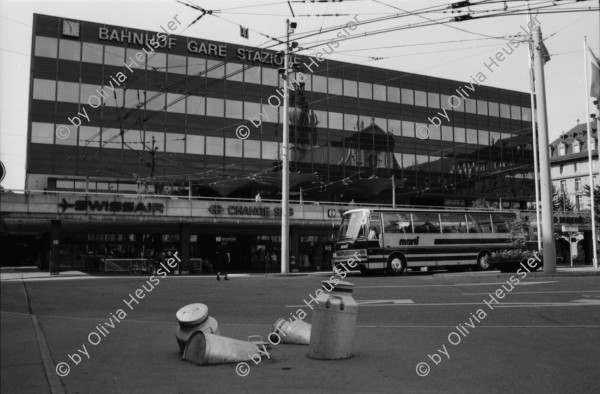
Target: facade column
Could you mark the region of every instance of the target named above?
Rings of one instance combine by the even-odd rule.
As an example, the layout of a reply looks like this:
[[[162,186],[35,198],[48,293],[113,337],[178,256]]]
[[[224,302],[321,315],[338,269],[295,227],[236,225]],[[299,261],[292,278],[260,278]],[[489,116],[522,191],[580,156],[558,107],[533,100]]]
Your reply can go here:
[[[179,269],[179,274],[189,274],[191,269],[190,260],[190,223],[182,223],[179,230],[180,242],[180,257],[181,261]]]
[[[50,275],[58,275],[60,272],[60,246],[61,220],[51,220],[50,245]]]

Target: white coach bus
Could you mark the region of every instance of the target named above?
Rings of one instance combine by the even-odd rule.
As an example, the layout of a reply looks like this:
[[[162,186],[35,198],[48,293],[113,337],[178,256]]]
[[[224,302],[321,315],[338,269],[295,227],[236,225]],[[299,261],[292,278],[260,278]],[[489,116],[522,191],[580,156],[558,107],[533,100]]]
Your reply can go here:
[[[479,270],[489,270],[486,256],[497,250],[510,249],[512,240],[509,223],[517,219],[517,212],[507,211],[457,210],[412,209],[364,209],[347,210],[343,215],[332,261],[334,266],[348,262],[353,257],[362,273],[372,270],[384,270],[393,275],[400,275],[408,268],[441,266],[453,271],[465,270],[470,267]]]

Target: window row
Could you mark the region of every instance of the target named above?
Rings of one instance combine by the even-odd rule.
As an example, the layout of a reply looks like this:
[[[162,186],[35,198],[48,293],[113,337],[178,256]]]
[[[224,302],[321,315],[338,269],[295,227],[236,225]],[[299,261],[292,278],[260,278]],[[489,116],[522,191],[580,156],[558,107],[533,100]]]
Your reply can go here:
[[[101,147],[111,149],[131,148],[136,151],[150,150],[153,145],[160,152],[181,153],[216,156],[239,157],[273,160],[279,160],[280,143],[275,142],[233,138],[228,138],[180,134],[151,131],[142,132],[133,130],[126,132],[122,140],[118,129],[104,129],[88,126],[72,127],[55,132],[54,124],[32,122],[31,143],[51,144],[97,148]]]
[[[382,213],[385,233],[497,233],[509,233],[510,223],[515,219],[515,215],[494,214],[433,213],[420,212],[414,213]],[[370,215],[372,221],[374,215]]]
[[[135,68],[145,69],[144,62],[152,70],[192,76],[204,74],[208,77],[271,86],[281,86],[282,82],[278,76],[276,68],[259,67],[230,62],[225,64],[221,61],[156,52],[152,53],[148,57],[141,49],[127,48],[45,37],[36,36],[35,56],[110,65],[121,67],[132,59],[136,59],[136,54],[140,53],[144,54],[144,61],[134,63]],[[531,108],[515,105],[501,104],[497,102],[464,98],[458,95],[448,95],[351,80],[307,74],[303,74],[306,90],[331,95],[353,97],[439,109],[443,108],[460,112],[518,120],[531,121]]]
[[[79,103],[96,108],[101,101],[108,106],[133,108],[140,107],[145,100],[147,111],[160,111],[166,108],[166,112],[205,116],[222,117],[241,120],[250,119],[259,119],[263,122],[280,123],[280,107],[275,103],[267,103],[247,102],[199,96],[185,96],[180,94],[149,91],[144,92],[136,89],[125,90],[117,88],[113,91],[93,85],[41,79],[34,79],[33,98],[39,100]],[[360,132],[374,125],[393,135],[415,138],[422,138],[427,135],[430,140],[486,145],[496,145],[498,141],[513,138],[512,134],[458,127],[446,126],[438,127],[428,124],[402,120],[316,110],[310,112],[310,116],[302,118],[306,124],[300,124],[295,111],[290,111],[290,123],[292,128],[295,124],[320,128]]]

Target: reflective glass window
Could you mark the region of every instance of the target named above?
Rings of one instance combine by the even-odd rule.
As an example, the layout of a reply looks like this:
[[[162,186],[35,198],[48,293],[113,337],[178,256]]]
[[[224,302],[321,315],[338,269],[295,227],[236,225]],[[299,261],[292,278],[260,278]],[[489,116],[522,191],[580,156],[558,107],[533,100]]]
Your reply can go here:
[[[527,107],[522,107],[522,120],[525,121],[531,121],[532,119],[531,112],[531,108]]]
[[[402,102],[401,101],[400,94],[400,88],[395,87],[391,86],[387,86],[387,98],[389,102],[398,103]]]
[[[312,112],[314,116],[317,127],[324,128],[328,128],[328,113],[325,111],[314,110]]]
[[[186,101],[183,95],[179,94],[167,93],[167,103],[169,106],[167,109],[168,112],[186,114]]]
[[[458,105],[458,101],[456,99],[452,99],[452,101],[449,100],[451,100],[449,95],[441,94],[443,95],[440,95],[441,104],[441,108],[452,109],[453,107]]]
[[[402,136],[410,137],[414,137],[415,135],[415,123],[410,121],[402,121]]]
[[[218,137],[207,136],[206,139],[206,154],[208,155],[223,156],[224,142],[224,138]]]
[[[313,91],[316,92],[323,93],[327,93],[327,78],[325,77],[320,76],[316,75],[313,75]]]
[[[224,62],[207,59],[207,77],[212,78],[222,79],[225,75],[225,66]]]
[[[510,223],[515,219],[514,216],[508,215],[496,214],[492,214],[493,231],[496,233],[508,233],[510,228]]]
[[[243,73],[244,75],[244,79],[245,83],[260,84],[261,82],[260,67],[249,67],[251,68],[246,68]]]
[[[249,102],[244,102],[244,118],[248,119],[253,118],[251,119],[256,119],[261,121],[266,120],[266,116],[262,115],[261,114],[261,106],[259,103]]]
[[[79,83],[58,81],[57,96],[57,100],[62,102],[79,103]]]
[[[300,76],[300,74],[302,74],[303,78],[303,82],[305,83],[305,90],[308,91],[312,91],[312,75],[308,74],[309,73],[298,73],[298,78],[296,79],[300,82],[302,82],[302,80]]]
[[[207,102],[206,116],[223,117],[224,115],[224,100],[215,98],[207,98],[206,100]]]
[[[467,233],[467,225],[466,218],[465,214],[445,213],[440,213],[441,220],[443,233]]]
[[[413,233],[411,222],[411,218],[409,213],[383,213],[384,233]]]
[[[415,93],[415,105],[417,106],[421,106],[426,107],[427,105],[427,96],[426,92],[416,90]]]
[[[441,108],[440,105],[440,95],[436,93],[434,93],[428,92],[428,107],[433,108]]]
[[[243,139],[244,153],[244,157],[249,158],[260,159],[261,157],[261,152],[260,150],[261,146],[261,142],[256,140],[245,139],[244,141]]]
[[[166,133],[166,145],[165,152],[184,153],[185,151],[185,135],[178,133]]]
[[[492,229],[490,215],[488,214],[467,214],[468,224],[468,233],[491,233]]]
[[[414,91],[410,89],[406,89],[402,88],[401,91],[401,101],[403,104],[414,105]]]
[[[375,118],[371,120],[374,121],[375,125],[381,128],[382,130],[387,131],[387,119],[383,118],[375,117]]]
[[[500,140],[501,134],[498,132],[490,132],[490,145],[495,145]]]
[[[371,83],[359,82],[359,97],[362,98],[368,99],[372,99],[372,87]]]
[[[277,142],[267,141],[262,141],[262,157],[263,159],[274,160],[278,160],[279,157],[278,152],[278,144]]]
[[[459,96],[456,96],[456,95],[451,98],[452,105],[454,106],[453,110],[457,112],[465,112],[465,100]]]
[[[521,106],[511,105],[511,117],[512,119],[521,120],[522,116],[521,115]]]
[[[477,113],[476,102],[475,100],[467,98],[465,101],[465,109],[467,113],[473,113],[473,114]]]
[[[38,78],[34,79],[33,94],[33,99],[54,101],[56,99],[55,95],[56,95],[56,80],[36,79]]]
[[[377,84],[373,84],[373,99],[382,101],[386,101],[386,86]]]
[[[226,100],[226,111],[225,115],[227,118],[238,119],[242,119],[243,117],[243,102],[234,100]]]
[[[488,102],[483,100],[477,100],[477,113],[480,115],[488,115]]]
[[[45,37],[41,36],[36,36],[35,41],[35,56],[54,58],[57,58],[58,44],[58,40],[54,38]]]
[[[334,129],[343,130],[344,128],[343,119],[343,115],[340,113],[333,112],[329,112],[329,128]]]
[[[500,104],[500,116],[504,118],[510,118],[510,106],[506,104]]]
[[[225,138],[225,142],[226,148],[225,156],[230,157],[243,157],[243,140],[238,138]]]
[[[231,81],[235,81],[242,82],[243,80],[243,65],[237,63],[230,62],[226,63],[226,72],[227,80]]]
[[[358,121],[359,117],[357,115],[349,114],[345,114],[343,115],[344,123],[344,130],[355,131],[359,131],[358,126]]]
[[[279,123],[279,107],[274,107],[266,103],[262,103],[262,113],[265,114],[263,119],[268,122],[275,123]]]
[[[426,126],[428,127],[429,133],[429,139],[432,140],[437,141],[441,140],[441,129],[439,126],[435,126],[431,124],[427,124]]]
[[[204,148],[205,138],[204,136],[194,135],[187,135],[186,153],[191,154],[204,154]]]
[[[117,47],[105,45],[104,50],[104,64],[123,67],[125,62],[125,49],[121,47]],[[138,64],[140,63],[136,60],[135,60]],[[144,67],[139,67],[142,68]]]
[[[453,129],[451,126],[442,125],[441,135],[441,139],[444,141],[448,141],[452,142],[454,140],[454,136]]]
[[[489,116],[499,117],[499,111],[500,111],[499,107],[499,103],[495,102],[489,102]]]
[[[83,43],[82,48],[82,61],[90,63],[103,64],[103,47],[101,44]]]
[[[344,87],[344,95],[350,97],[358,97],[358,86],[357,81],[344,79],[346,80],[343,81]]]
[[[191,76],[206,76],[206,59],[201,58],[189,57],[188,58],[188,70],[187,74]]]
[[[343,83],[341,79],[335,78],[328,78],[328,93],[332,95],[337,95],[341,96],[342,94],[342,89]]]
[[[490,145],[489,136],[489,132],[484,130],[478,130],[478,141],[480,145]]]
[[[108,149],[121,149],[121,145],[120,130],[115,128],[103,128],[101,138],[102,139],[101,146]],[[164,135],[161,139],[156,134],[156,140],[157,144],[161,149],[164,148]],[[152,142],[151,138],[149,138],[150,132],[146,132],[146,139],[147,143],[151,144]]]
[[[466,142],[465,135],[465,129],[463,128],[458,127],[454,127],[454,141],[458,143],[464,143]]]
[[[86,147],[96,147],[96,148],[100,146],[100,127],[83,126],[79,126],[79,146]]]
[[[187,58],[184,56],[168,54],[168,73],[184,74],[183,75],[187,74],[187,68],[186,66]],[[194,60],[193,57],[189,59]]]
[[[45,123],[32,122],[31,143],[53,144],[54,140],[54,136],[55,132],[53,124]],[[66,126],[70,133],[61,133],[62,136],[66,134],[69,136],[76,134],[76,130],[74,126],[69,126],[63,125],[63,130]]]
[[[167,62],[167,55],[164,53],[158,52],[154,53],[148,57],[147,62],[148,69],[150,69],[161,72],[166,72]]]
[[[473,129],[466,129],[466,142],[470,144],[477,144],[478,142],[478,135],[477,130]]]
[[[146,110],[151,111],[161,111],[165,108],[166,100],[166,94],[152,91],[148,91],[146,105]]]
[[[279,81],[279,77],[277,69],[270,68],[266,67],[262,67],[262,83],[263,85],[274,86],[278,86]]]
[[[388,119],[388,131],[393,134],[398,136],[402,135],[401,130],[401,121],[396,119]]]
[[[205,110],[206,100],[204,97],[194,96],[187,96],[187,113],[191,115],[205,115]]]
[[[420,212],[416,213],[412,213],[412,220],[414,228],[414,233],[440,233],[440,223],[438,214],[430,213],[423,213]]]

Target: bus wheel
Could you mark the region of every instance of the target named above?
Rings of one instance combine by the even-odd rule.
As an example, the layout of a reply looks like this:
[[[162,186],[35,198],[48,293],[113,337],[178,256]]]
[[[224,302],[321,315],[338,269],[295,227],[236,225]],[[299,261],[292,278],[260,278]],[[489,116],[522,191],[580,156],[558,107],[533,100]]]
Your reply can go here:
[[[388,258],[387,271],[387,273],[391,275],[400,275],[405,271],[406,267],[406,263],[403,257],[399,255],[393,255]]]
[[[475,266],[475,270],[480,271],[486,271],[491,269],[488,259],[491,254],[488,252],[484,252],[480,253],[477,259],[477,263]]]

